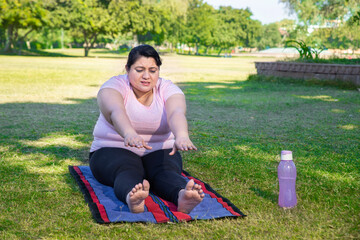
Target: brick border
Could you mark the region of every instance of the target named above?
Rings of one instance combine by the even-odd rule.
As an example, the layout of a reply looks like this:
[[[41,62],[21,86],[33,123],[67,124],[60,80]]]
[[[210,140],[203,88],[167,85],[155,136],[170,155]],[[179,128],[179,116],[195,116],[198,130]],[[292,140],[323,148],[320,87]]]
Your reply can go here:
[[[340,80],[346,82],[351,83],[360,88],[360,65],[331,64],[311,63],[284,62],[255,62],[255,66],[259,75],[285,77],[301,79]]]

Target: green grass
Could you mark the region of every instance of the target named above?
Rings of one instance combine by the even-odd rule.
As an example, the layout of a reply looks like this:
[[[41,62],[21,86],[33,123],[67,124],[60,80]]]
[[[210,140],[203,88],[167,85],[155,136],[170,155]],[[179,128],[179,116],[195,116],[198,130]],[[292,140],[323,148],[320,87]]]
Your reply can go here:
[[[325,59],[321,58],[317,59],[296,59],[297,62],[310,63],[315,63],[332,64],[340,64],[355,65],[359,65],[360,63],[360,58],[359,56],[355,56],[355,59],[353,56],[349,56],[349,58],[333,58]]]
[[[294,84],[307,86],[311,86],[330,87],[334,87],[339,89],[350,90],[355,90],[360,89],[359,86],[355,85],[355,83],[343,81],[342,80],[320,79],[303,79],[289,78],[283,77],[267,76],[254,74],[250,74],[248,78],[249,81],[271,82],[273,83],[281,84]]]
[[[248,75],[255,73],[254,62],[257,58],[222,58],[183,56],[163,56],[162,75],[175,81],[186,92],[189,124],[192,139],[200,150],[183,154],[185,170],[208,183],[221,194],[230,200],[248,216],[243,219],[228,219],[172,224],[120,224],[100,225],[95,223],[81,193],[68,171],[68,165],[86,165],[89,148],[92,140],[92,130],[99,113],[95,98],[99,86],[110,77],[123,72],[126,58],[109,55],[111,58],[0,56],[0,239],[221,239],[343,239],[360,238],[360,191],[360,100],[358,91],[329,86],[280,81],[252,77],[248,81]],[[277,205],[277,168],[280,152],[284,149],[293,150],[298,173],[297,184],[298,207],[290,210],[280,209]]]
[[[28,50],[23,48],[20,55],[18,51],[16,51],[9,53],[4,53],[4,52],[0,50],[0,55],[15,56],[34,56],[61,57],[84,57],[84,49],[82,48],[74,48],[70,49],[66,48],[62,49],[57,48],[55,49],[38,50],[32,49]],[[112,58],[127,57],[128,52],[112,50],[114,51],[112,51],[107,49],[99,49],[95,48],[97,49],[91,49],[89,53],[89,58],[95,58],[99,57],[106,58]]]

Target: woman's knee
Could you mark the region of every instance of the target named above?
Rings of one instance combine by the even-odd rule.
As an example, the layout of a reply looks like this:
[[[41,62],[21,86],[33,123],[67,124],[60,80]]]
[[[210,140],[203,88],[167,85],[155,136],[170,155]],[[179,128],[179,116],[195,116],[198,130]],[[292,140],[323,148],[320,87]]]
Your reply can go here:
[[[92,153],[90,160],[90,167],[93,174],[96,179],[100,182],[106,185],[113,186],[115,179],[117,175],[123,172],[129,172],[143,176],[144,174],[144,169],[142,163],[141,158],[132,152],[128,150],[119,148],[102,148]]]
[[[149,154],[143,157],[143,161],[146,177],[150,181],[157,179],[160,175],[161,179],[167,176],[181,175],[182,169],[182,161],[181,156],[178,152],[174,155],[169,155],[170,150],[160,150]]]

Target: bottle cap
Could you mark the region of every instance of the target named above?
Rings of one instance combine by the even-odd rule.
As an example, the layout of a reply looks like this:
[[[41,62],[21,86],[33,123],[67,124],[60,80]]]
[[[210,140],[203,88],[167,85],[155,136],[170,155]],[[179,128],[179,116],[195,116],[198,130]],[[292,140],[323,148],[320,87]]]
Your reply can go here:
[[[282,151],[281,152],[281,160],[284,161],[289,161],[293,160],[292,155],[292,151],[284,150]]]

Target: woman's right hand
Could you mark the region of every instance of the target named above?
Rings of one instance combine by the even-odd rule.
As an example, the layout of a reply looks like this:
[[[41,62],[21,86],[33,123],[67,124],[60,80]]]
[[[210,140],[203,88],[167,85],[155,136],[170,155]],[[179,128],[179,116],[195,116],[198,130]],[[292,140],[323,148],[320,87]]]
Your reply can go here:
[[[126,147],[133,147],[140,148],[144,148],[149,150],[153,148],[147,144],[143,139],[142,137],[137,134],[126,134],[124,138],[124,143]]]

